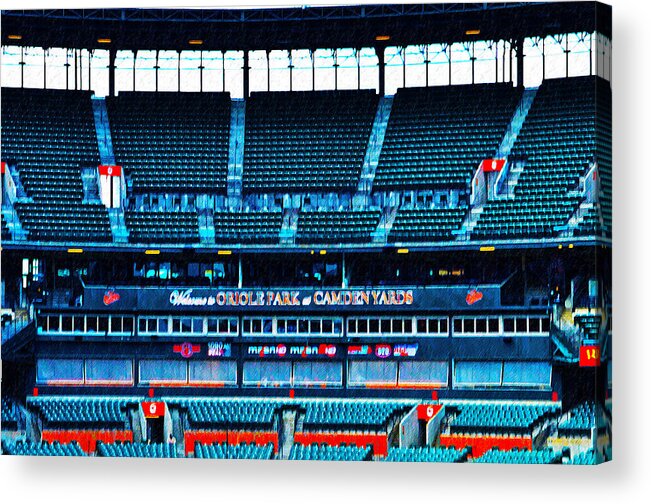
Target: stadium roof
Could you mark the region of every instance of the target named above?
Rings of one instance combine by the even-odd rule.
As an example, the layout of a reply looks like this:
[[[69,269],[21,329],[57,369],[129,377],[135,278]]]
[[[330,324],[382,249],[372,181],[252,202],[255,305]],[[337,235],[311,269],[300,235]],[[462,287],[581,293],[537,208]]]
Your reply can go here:
[[[3,45],[17,45],[49,47],[176,50],[191,49],[216,50],[263,50],[303,48],[368,47],[380,44],[401,46],[416,44],[484,40],[517,39],[523,36],[541,36],[561,33],[598,31],[611,38],[610,6],[593,2],[537,2],[485,3],[407,4],[257,9],[102,9],[2,10],[1,24]],[[389,40],[378,42],[377,36],[389,36]]]

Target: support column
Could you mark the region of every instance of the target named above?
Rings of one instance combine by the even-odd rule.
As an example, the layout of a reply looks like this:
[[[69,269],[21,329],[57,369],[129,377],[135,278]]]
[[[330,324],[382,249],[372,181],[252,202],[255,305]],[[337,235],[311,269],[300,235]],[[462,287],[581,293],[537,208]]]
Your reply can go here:
[[[499,42],[495,40],[495,82],[497,83],[499,80],[499,64],[498,66],[499,60]]]
[[[25,47],[21,46],[21,54],[20,67],[21,71],[20,74],[21,78],[20,80],[22,89],[24,86],[24,68],[25,64],[24,59],[24,48]]]
[[[452,84],[451,79],[452,81],[452,65],[451,56],[452,52],[451,48],[451,44],[448,44],[447,48],[449,67],[449,83],[447,84],[451,85]]]
[[[376,54],[378,57],[379,79],[379,94],[381,97],[385,95],[385,69],[384,52],[382,47],[376,46],[375,48]]]
[[[137,51],[136,49],[133,53],[133,91],[136,91],[136,65],[137,55]]]
[[[565,34],[565,48],[566,68],[566,78],[569,77],[569,34]]]
[[[470,46],[472,50],[471,59],[471,83],[474,84],[475,82],[475,42],[473,41]]]
[[[312,71],[312,89],[314,92],[315,88],[315,50],[310,50],[311,57]]]
[[[267,72],[267,91],[271,91],[270,72],[270,51],[266,49],[265,54],[266,52]]]
[[[199,73],[200,79],[200,92],[204,91],[203,90],[203,72],[204,68],[203,63],[203,52],[204,51],[200,50],[200,63],[199,67],[200,75]]]
[[[357,65],[357,76],[358,90],[362,89],[361,88],[361,62],[360,49],[355,49],[355,54]]]
[[[243,95],[244,99],[248,98],[249,94],[250,86],[250,74],[249,55],[249,51],[245,49],[244,53],[243,68]]]
[[[543,76],[542,77],[543,81],[545,80],[546,76],[546,70],[545,51],[545,38],[547,38],[543,36],[542,39],[542,72]]]
[[[517,42],[517,81],[518,88],[524,89],[524,68],[523,64],[524,58],[523,43],[523,39],[519,39]]]
[[[293,61],[292,57],[291,50],[287,50],[288,59],[289,65],[288,65],[290,81],[289,86],[290,93],[293,89],[293,70],[294,66],[293,65]]]
[[[426,83],[426,87],[429,87],[429,65],[430,61],[429,56],[429,45],[425,45],[425,50],[426,58],[425,56]]]
[[[406,86],[406,47],[402,47],[401,51],[402,55],[403,69],[403,88],[407,87]]]
[[[89,48],[87,51],[88,57],[88,91],[92,90],[91,81],[91,68],[92,52]]]
[[[592,45],[593,40],[592,35],[592,33],[589,33],[589,75],[593,75],[593,65],[592,60],[593,56]]]
[[[46,58],[47,50],[46,48],[43,48],[43,89],[47,88],[46,80],[47,70]]]
[[[112,47],[109,51],[109,68],[108,66],[109,74],[109,96],[115,96],[115,63],[116,51]]]
[[[337,90],[338,88],[338,66],[337,51],[335,48],[333,51],[334,68],[335,74],[335,82],[334,89]]]
[[[159,50],[156,50],[155,65],[154,67],[155,71],[155,91],[158,92],[159,63]]]
[[[238,255],[238,288],[242,289],[243,283],[243,276],[242,259],[242,255],[240,252]]]
[[[69,90],[69,71],[70,67],[69,58],[69,51],[70,50],[66,49],[66,61],[64,65],[65,69],[66,77],[66,90]]]
[[[78,91],[78,80],[77,59],[77,49],[73,49],[74,70],[74,89]]]
[[[181,51],[177,49],[177,91],[181,93],[181,57]]]

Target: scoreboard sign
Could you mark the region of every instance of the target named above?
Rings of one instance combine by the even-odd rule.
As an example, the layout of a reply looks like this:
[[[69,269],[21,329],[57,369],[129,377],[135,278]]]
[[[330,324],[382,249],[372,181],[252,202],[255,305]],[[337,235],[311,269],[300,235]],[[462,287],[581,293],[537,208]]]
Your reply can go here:
[[[595,345],[585,345],[580,347],[579,367],[597,367],[600,365],[601,357],[601,350],[599,346]]]
[[[165,402],[143,402],[142,407],[145,418],[158,418],[164,416],[165,412]]]

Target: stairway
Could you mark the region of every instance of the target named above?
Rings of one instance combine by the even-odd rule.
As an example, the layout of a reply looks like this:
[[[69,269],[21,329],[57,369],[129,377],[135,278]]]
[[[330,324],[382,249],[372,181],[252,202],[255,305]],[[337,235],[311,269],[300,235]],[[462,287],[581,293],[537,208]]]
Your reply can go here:
[[[93,167],[94,168],[82,168],[81,174],[83,189],[83,203],[93,203],[100,204],[102,203],[99,195],[99,189],[97,181],[97,168]]]
[[[386,244],[394,222],[399,210],[398,206],[385,209],[381,217],[376,230],[371,233],[373,244]]]
[[[514,197],[514,190],[520,175],[524,169],[524,162],[520,161],[510,162],[508,158],[525,121],[537,93],[538,88],[531,88],[524,91],[521,99],[511,119],[501,143],[496,152],[496,158],[508,160],[495,181],[494,189],[492,193],[496,199],[510,198]]]
[[[16,193],[16,200],[20,202],[33,202],[33,199],[27,195],[26,190],[25,190],[18,170],[14,164],[8,164],[8,169],[14,184]]]
[[[215,238],[214,217],[211,209],[200,209],[198,216],[199,236],[201,245],[215,245]]]
[[[470,239],[474,228],[476,226],[483,211],[483,206],[478,206],[470,208],[462,225],[458,231],[453,231],[457,241],[466,241]]]
[[[296,423],[298,412],[295,409],[282,411],[281,421],[282,419],[280,438],[282,442],[281,446],[279,448],[279,458],[286,460],[289,458],[294,441],[294,435],[296,431]]]
[[[229,206],[230,210],[240,210],[242,205],[242,184],[244,155],[246,102],[242,99],[233,99],[231,103],[231,113],[228,168],[227,181],[227,191]]]
[[[524,89],[522,97],[513,115],[504,137],[500,145],[497,150],[496,157],[499,158],[507,158],[513,147],[520,131],[523,125],[537,93],[538,88]]]
[[[179,409],[175,408],[170,408],[170,413],[172,421],[172,433],[176,441],[175,445],[178,457],[183,457],[185,453],[185,446],[184,433],[181,420],[180,413]]]
[[[295,243],[298,225],[298,215],[300,210],[295,208],[288,208],[284,211],[282,223],[279,235],[280,244],[291,245]]]
[[[119,243],[124,244],[128,243],[128,239],[129,233],[126,226],[124,212],[122,208],[107,208],[113,239],[114,243]]]
[[[28,239],[28,231],[23,228],[19,217],[17,212],[11,207],[2,207],[2,214],[12,237],[13,241],[23,241]]]
[[[93,96],[91,100],[94,118],[100,156],[100,162],[104,165],[115,165],[116,163],[112,144],[112,140],[109,121],[105,98]]]
[[[393,103],[393,96],[384,96],[379,99],[378,106],[364,160],[358,185],[357,191],[353,199],[353,204],[354,208],[364,208],[368,206],[368,199],[371,193],[375,175],[379,160]]]
[[[143,443],[143,435],[141,427],[140,415],[139,406],[134,409],[129,409],[129,418],[131,426],[133,433],[133,443]]]

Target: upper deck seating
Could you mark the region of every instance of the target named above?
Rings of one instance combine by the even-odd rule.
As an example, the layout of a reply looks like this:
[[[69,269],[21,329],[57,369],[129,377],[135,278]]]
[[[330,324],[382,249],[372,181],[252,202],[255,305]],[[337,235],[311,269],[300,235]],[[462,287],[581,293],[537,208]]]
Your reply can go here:
[[[107,97],[107,107],[116,162],[132,177],[134,191],[145,193],[225,193],[229,151],[230,115],[231,100],[228,93],[192,92],[120,92],[118,97]]]
[[[281,92],[253,93],[247,101],[243,184],[246,192],[281,192],[314,191],[319,192],[354,191],[358,183],[378,103],[378,96],[372,91],[319,91],[315,92]]]
[[[520,98],[521,92],[509,84],[490,84],[399,89],[395,97],[373,186],[375,190],[392,190],[440,187],[447,188],[467,188],[474,172],[482,160],[494,157]]]

